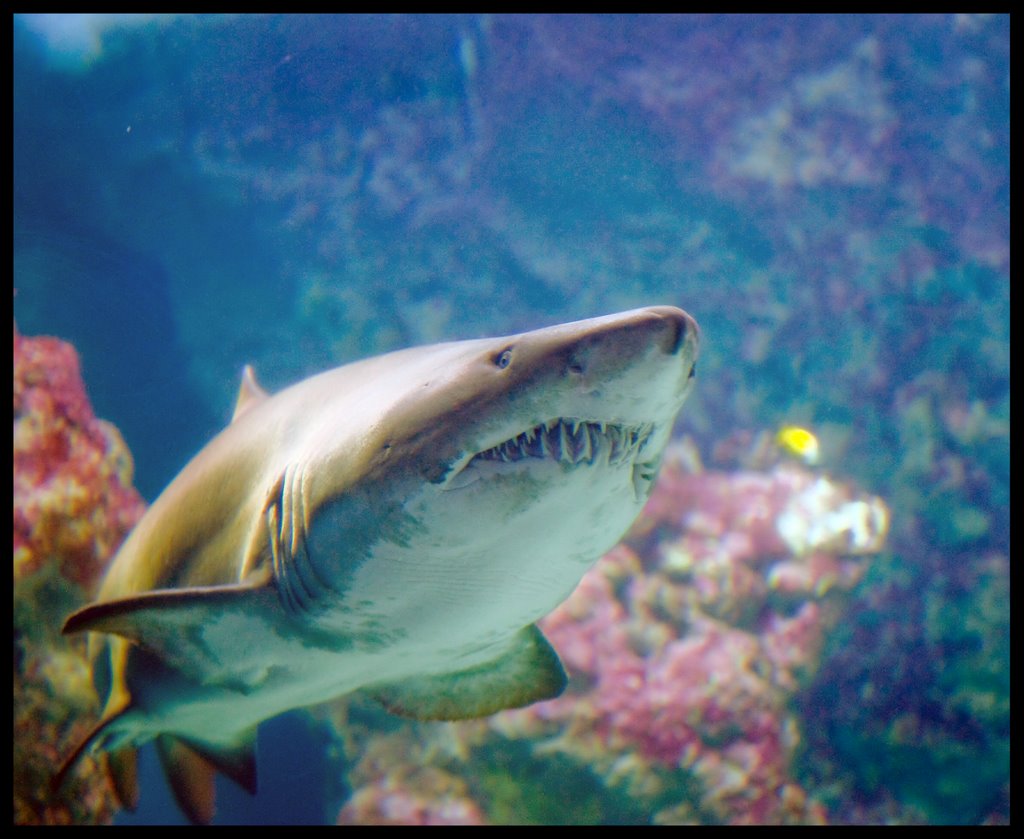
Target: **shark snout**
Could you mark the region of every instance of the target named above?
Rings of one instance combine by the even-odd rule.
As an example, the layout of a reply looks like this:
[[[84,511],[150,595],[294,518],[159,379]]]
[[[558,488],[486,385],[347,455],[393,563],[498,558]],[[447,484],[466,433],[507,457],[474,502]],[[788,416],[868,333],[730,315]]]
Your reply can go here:
[[[656,306],[641,311],[642,315],[651,320],[652,342],[667,355],[676,355],[689,346],[694,354],[699,343],[699,328],[695,320],[683,310],[670,306]]]
[[[654,383],[636,381],[651,375],[659,375],[660,371],[677,370],[681,364],[684,368],[684,376],[690,376],[699,350],[700,334],[696,321],[683,310],[670,306],[654,306],[620,314],[600,321],[600,328],[593,331],[590,336],[577,344],[572,356],[578,367],[587,373],[586,379],[600,380],[621,375],[627,375],[633,382],[626,387],[643,390]]]

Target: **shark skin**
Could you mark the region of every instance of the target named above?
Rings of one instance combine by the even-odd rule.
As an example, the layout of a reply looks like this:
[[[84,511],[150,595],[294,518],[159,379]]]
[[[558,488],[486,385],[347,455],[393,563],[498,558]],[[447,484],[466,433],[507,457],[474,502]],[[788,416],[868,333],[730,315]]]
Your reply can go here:
[[[136,805],[135,749],[153,739],[178,802],[195,823],[213,819],[215,772],[222,772],[253,793],[256,787],[255,739],[257,723],[287,711],[362,690],[396,713],[419,719],[450,720],[482,716],[559,695],[567,680],[559,659],[534,624],[566,598],[595,560],[615,544],[638,514],[650,491],[677,415],[692,386],[699,343],[698,324],[680,308],[655,306],[509,336],[409,348],[328,370],[269,397],[246,367],[234,418],[165,489],[125,541],[112,562],[95,601],[67,618],[64,633],[88,631],[94,683],[105,704],[99,723],[64,763],[55,782],[58,786],[86,750],[104,751],[114,788],[124,807]]]

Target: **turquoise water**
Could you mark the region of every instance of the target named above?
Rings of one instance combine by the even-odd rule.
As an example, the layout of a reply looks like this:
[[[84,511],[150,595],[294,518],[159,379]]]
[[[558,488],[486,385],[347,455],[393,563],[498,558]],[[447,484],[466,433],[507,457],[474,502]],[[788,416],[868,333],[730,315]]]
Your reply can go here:
[[[885,499],[893,515],[888,546],[844,605],[846,618],[826,641],[818,670],[792,697],[802,738],[790,772],[834,821],[978,822],[1008,820],[1009,315],[1009,20],[1005,16],[845,17],[326,17],[14,18],[14,316],[23,335],[54,334],[76,345],[95,413],[119,426],[136,462],[136,486],[149,502],[230,416],[240,368],[251,362],[269,390],[333,365],[407,345],[512,332],[653,303],[679,304],[699,320],[704,338],[698,385],[679,424],[710,466],[727,441],[796,421],[820,432],[829,472]],[[323,733],[299,715],[260,733],[261,791],[255,802],[223,783],[218,822],[335,821],[347,791],[347,768]],[[151,754],[144,756],[140,822],[180,820]],[[559,811],[566,821],[646,820],[654,810],[615,807]],[[275,779],[269,766],[303,766]]]

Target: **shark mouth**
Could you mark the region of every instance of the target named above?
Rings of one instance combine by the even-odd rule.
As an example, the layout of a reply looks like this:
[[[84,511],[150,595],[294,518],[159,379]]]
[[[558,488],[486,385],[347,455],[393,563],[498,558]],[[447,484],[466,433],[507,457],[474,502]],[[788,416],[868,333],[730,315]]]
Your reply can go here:
[[[613,465],[634,459],[651,435],[653,424],[632,427],[616,424],[574,419],[557,418],[538,425],[498,445],[476,454],[467,464],[467,468],[483,462],[497,462],[512,463],[529,458],[548,459],[572,465],[606,462]]]
[[[569,418],[556,418],[540,424],[501,443],[473,455],[446,483],[447,490],[461,488],[508,464],[533,460],[550,461],[573,467],[583,465],[617,466],[627,464],[636,464],[637,458],[652,434],[655,425],[650,423],[634,426]]]

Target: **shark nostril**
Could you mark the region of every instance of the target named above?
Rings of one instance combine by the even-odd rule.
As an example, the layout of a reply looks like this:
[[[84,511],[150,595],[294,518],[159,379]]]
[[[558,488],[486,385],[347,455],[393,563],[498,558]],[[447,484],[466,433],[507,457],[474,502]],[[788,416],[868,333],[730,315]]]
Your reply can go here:
[[[687,334],[687,324],[685,318],[674,318],[670,320],[671,328],[668,333],[669,340],[667,342],[665,348],[667,354],[674,355],[678,353],[683,345]]]
[[[695,320],[684,312],[676,308],[668,312],[661,311],[663,333],[659,336],[658,345],[667,355],[678,355],[688,347],[695,354],[700,341],[700,330]]]

